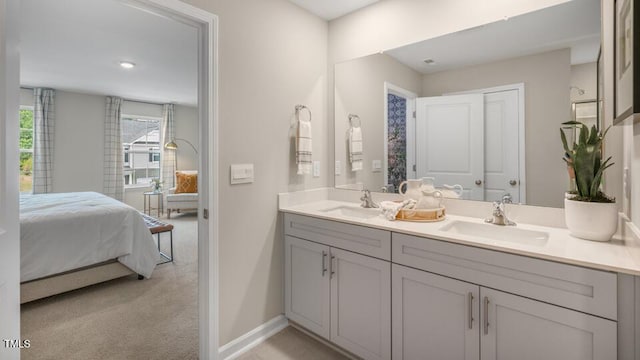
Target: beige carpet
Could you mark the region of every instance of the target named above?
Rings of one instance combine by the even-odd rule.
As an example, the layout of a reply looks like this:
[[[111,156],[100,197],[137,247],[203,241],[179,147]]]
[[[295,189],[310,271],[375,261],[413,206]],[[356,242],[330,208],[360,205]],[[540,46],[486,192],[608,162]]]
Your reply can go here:
[[[339,353],[292,327],[288,327],[277,334],[271,337],[246,353],[237,358],[237,360],[296,360],[300,359],[309,360],[337,360],[350,359]]]
[[[22,359],[119,359],[196,359],[198,354],[197,271],[197,218],[195,214],[174,215],[171,220],[162,219],[174,223],[174,262],[157,266],[150,279],[139,281],[135,275],[33,302],[23,305],[21,313],[22,329],[22,338],[31,340],[31,348],[22,350]],[[168,235],[163,235],[163,247],[168,244]]]

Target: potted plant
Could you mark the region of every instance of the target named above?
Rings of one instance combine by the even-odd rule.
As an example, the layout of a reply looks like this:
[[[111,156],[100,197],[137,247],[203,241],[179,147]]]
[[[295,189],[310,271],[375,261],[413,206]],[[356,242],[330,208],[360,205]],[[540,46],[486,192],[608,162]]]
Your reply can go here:
[[[608,196],[601,191],[601,187],[604,171],[612,165],[610,156],[606,160],[602,160],[602,142],[609,128],[602,133],[594,126],[590,128],[584,124],[574,121],[564,122],[560,131],[565,154],[564,160],[567,164],[570,176],[575,178],[575,191],[568,192],[565,198],[565,218],[567,227],[573,236],[585,239],[599,241],[609,241],[617,229],[618,219],[618,209],[614,198]],[[575,142],[569,147],[564,129],[569,129],[573,131],[580,130]]]
[[[152,179],[151,180],[151,184],[153,191],[157,193],[160,192],[161,192],[163,182],[158,178],[154,178]]]

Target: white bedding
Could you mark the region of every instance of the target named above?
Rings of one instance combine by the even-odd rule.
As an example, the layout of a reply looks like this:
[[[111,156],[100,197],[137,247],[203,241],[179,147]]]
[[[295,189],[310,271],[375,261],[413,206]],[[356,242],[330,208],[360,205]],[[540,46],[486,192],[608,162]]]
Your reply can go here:
[[[33,195],[20,195],[21,261],[21,282],[29,281],[117,258],[119,262],[138,274],[149,277],[160,258],[154,239],[137,210],[112,198],[93,192],[77,192]]]

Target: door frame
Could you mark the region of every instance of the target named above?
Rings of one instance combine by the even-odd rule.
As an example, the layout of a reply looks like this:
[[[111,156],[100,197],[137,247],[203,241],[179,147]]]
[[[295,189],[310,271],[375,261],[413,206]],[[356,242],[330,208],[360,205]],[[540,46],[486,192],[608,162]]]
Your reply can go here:
[[[478,89],[468,90],[457,92],[444,93],[443,95],[458,95],[476,93],[481,93],[484,95],[492,93],[514,90],[518,91],[518,114],[519,112],[518,127],[519,142],[518,157],[519,161],[518,168],[519,180],[520,184],[519,189],[519,198],[521,204],[526,204],[526,189],[527,183],[526,179],[525,128],[525,115],[525,83],[516,83],[507,85]]]
[[[388,94],[392,94],[401,96],[407,99],[406,130],[412,129],[412,136],[406,136],[406,156],[407,170],[406,175],[407,179],[412,179],[416,177],[416,173],[413,166],[415,163],[415,115],[417,94],[386,81],[385,80],[383,96],[384,112],[383,116],[384,122],[383,138],[384,150],[383,154],[384,158],[383,165],[384,186],[387,186],[388,176]]]
[[[200,138],[199,167],[199,183],[200,193],[198,209],[198,279],[199,359],[219,359],[218,342],[218,283],[219,202],[218,187],[219,172],[218,145],[218,19],[216,15],[178,0],[121,0],[125,4],[156,15],[166,17],[198,27],[199,58],[198,63],[198,105]],[[10,267],[11,283],[3,284],[0,277],[0,288],[6,284],[8,299],[3,303],[18,313],[11,313],[5,324],[9,330],[7,335],[19,339],[19,262],[18,191],[17,111],[19,107],[19,25],[18,20],[19,0],[0,0],[0,19],[6,26],[0,34],[0,56],[0,113],[4,121],[0,122],[0,135],[5,143],[0,149],[0,167],[5,175],[0,178],[0,198],[4,209],[0,211],[0,226],[8,226],[8,243],[4,247],[17,262],[18,268]],[[17,359],[21,355],[15,350],[10,356]],[[205,210],[210,215],[206,219]]]

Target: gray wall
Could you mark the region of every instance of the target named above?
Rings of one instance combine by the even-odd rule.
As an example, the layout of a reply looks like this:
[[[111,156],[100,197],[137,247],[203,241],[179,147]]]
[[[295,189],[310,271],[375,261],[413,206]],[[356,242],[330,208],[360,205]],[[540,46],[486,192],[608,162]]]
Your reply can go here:
[[[103,191],[104,122],[105,96],[77,93],[57,90],[55,95],[56,107],[55,140],[53,171],[53,192]],[[176,105],[174,117],[176,125],[176,136],[187,139],[198,146],[197,127],[198,120],[196,107]],[[155,117],[162,117],[162,106],[150,104],[124,101],[122,114]],[[197,157],[189,146],[185,144],[178,149],[178,164],[180,169],[195,169]],[[148,186],[143,188],[125,188],[125,203],[139,209],[143,207],[142,192],[149,190]],[[21,89],[21,105],[33,106],[32,90]]]
[[[276,193],[327,186],[329,170],[327,159],[334,146],[327,147],[327,118],[326,114],[327,90],[327,22],[307,12],[286,0],[246,0],[242,1],[202,0],[186,1],[219,16],[219,62],[220,176],[219,180],[220,200],[220,290],[220,345],[225,344],[284,312],[283,281],[283,245],[282,220],[278,215]],[[313,159],[321,162],[321,177],[296,176],[291,127],[296,103],[309,106],[313,114]],[[229,182],[230,165],[236,163],[254,163],[255,183],[231,186]]]
[[[376,54],[361,58],[337,64],[335,68],[335,153],[336,159],[341,161],[342,173],[334,178],[336,186],[341,186],[347,184],[362,184],[367,188],[373,191],[378,191],[386,182],[383,170],[376,172],[372,172],[372,160],[380,160],[383,168],[387,165],[384,156],[384,83],[388,82],[412,92],[419,96],[421,91],[421,81],[422,75],[385,54]],[[364,167],[362,171],[353,172],[350,165],[347,144],[349,124],[348,114],[356,114],[360,116],[363,134],[363,149]]]

